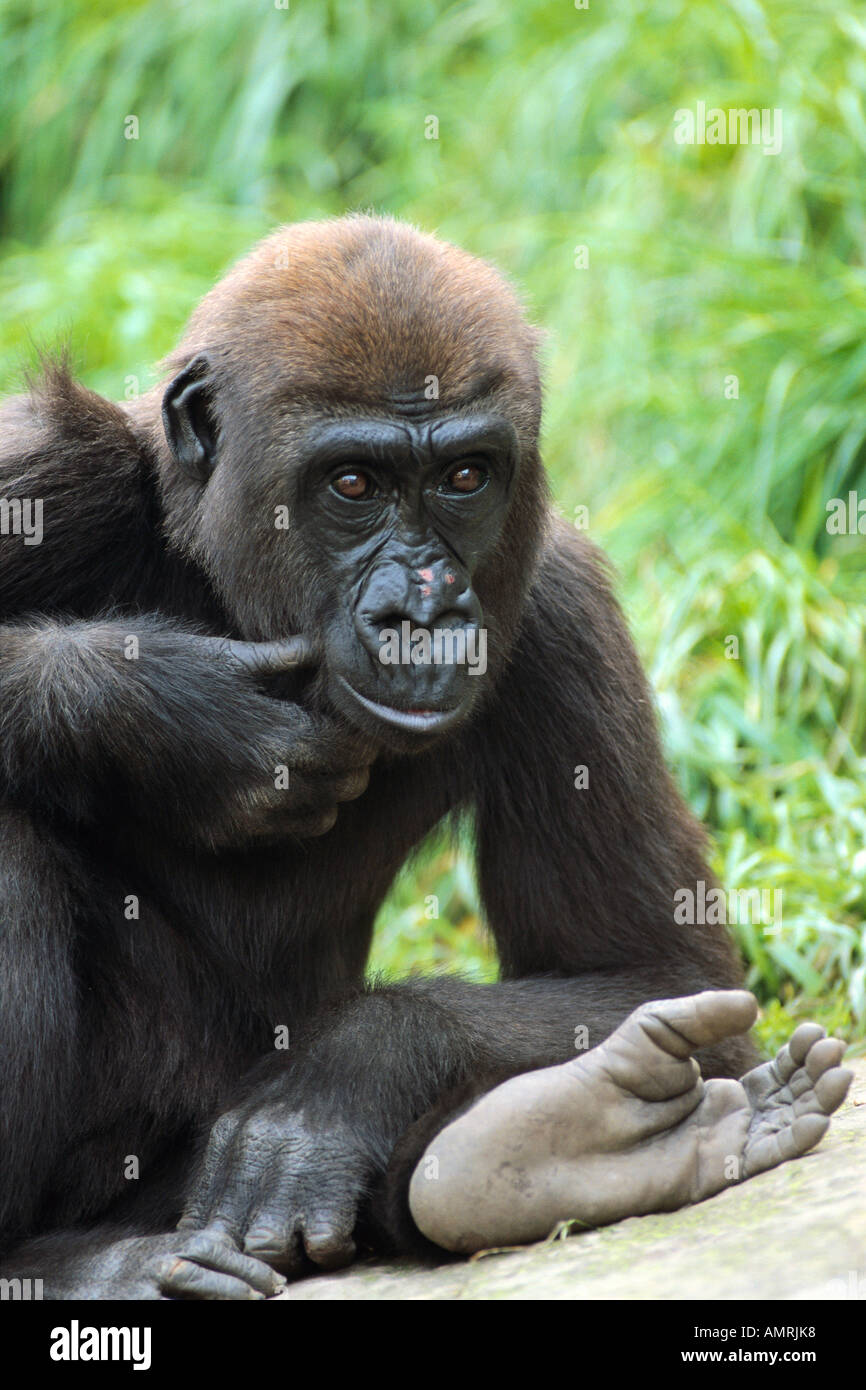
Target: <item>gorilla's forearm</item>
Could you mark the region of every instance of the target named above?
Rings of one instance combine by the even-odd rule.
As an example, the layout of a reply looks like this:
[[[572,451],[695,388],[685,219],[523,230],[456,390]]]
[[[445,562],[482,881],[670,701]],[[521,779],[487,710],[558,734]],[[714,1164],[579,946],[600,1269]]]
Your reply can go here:
[[[90,622],[42,622],[0,627],[0,722],[3,732],[0,778],[7,801],[84,824],[132,819],[164,827],[187,843],[234,847],[275,830],[316,833],[332,824],[333,805],[360,793],[367,781],[356,773],[370,760],[363,749],[354,761],[338,731],[291,703],[267,698],[254,683],[307,659],[307,646],[300,637],[283,643],[239,643],[191,632],[154,616]],[[275,785],[275,773],[283,764],[292,781],[284,788]]]
[[[44,621],[0,628],[0,721],[3,727],[2,772],[5,793],[17,804],[68,814],[74,820],[91,821],[104,811],[106,797],[123,789],[132,794],[135,814],[166,817],[178,803],[186,815],[200,816],[208,795],[220,800],[222,787],[249,762],[251,750],[238,729],[250,723],[248,709],[241,710],[237,687],[216,665],[197,656],[194,636],[153,617],[117,621],[75,622]]]

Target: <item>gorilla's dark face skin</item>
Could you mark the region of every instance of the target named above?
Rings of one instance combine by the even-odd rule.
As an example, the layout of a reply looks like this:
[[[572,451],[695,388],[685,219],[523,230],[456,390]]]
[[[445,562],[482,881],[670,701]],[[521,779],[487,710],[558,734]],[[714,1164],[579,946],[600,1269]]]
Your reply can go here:
[[[494,415],[446,416],[427,421],[379,420],[335,422],[313,431],[301,469],[299,488],[302,525],[320,539],[331,592],[337,601],[326,630],[324,656],[332,699],[350,720],[391,742],[395,735],[429,735],[448,730],[471,709],[484,681],[486,638],[483,609],[473,587],[474,574],[499,540],[515,479],[517,461],[516,434],[508,421]],[[458,640],[442,639],[437,661],[432,639],[447,632]],[[423,643],[426,633],[432,640],[426,656]],[[415,633],[414,652],[407,640]]]
[[[516,429],[504,414],[482,403],[470,412],[443,411],[417,396],[394,402],[391,414],[330,418],[318,411],[269,471],[276,486],[263,510],[268,517],[288,495],[292,536],[303,536],[310,598],[299,621],[319,649],[318,689],[348,720],[386,747],[405,753],[421,748],[467,719],[486,685],[488,630],[475,580],[500,543],[520,472],[520,452]],[[222,463],[221,487],[236,468],[213,404],[211,363],[201,355],[166,387],[162,416],[176,456],[207,488]],[[217,530],[204,527],[198,545],[213,567],[220,567],[226,524],[236,536],[238,522],[229,509]],[[258,622],[244,636],[285,636],[261,608]],[[278,530],[267,537],[276,570],[287,549]],[[292,573],[268,590],[297,589],[297,573]],[[262,549],[246,584],[251,591],[262,568]]]

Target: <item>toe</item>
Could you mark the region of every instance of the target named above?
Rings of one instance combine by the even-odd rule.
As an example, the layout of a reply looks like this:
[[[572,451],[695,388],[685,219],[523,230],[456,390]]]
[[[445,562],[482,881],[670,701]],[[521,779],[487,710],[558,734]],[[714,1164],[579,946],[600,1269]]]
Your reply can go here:
[[[795,1119],[789,1130],[780,1132],[778,1136],[784,1147],[791,1146],[793,1152],[783,1155],[787,1158],[802,1155],[817,1144],[829,1128],[829,1118],[825,1115],[811,1114],[801,1116]]]
[[[747,1032],[755,1022],[758,1010],[757,1001],[752,994],[744,990],[706,991],[694,997],[692,1014],[685,1029],[686,1035],[694,1045],[705,1046],[737,1034]],[[678,1027],[677,1022],[671,1019],[673,1026]]]
[[[680,998],[652,1002],[644,1006],[632,1017],[638,1019],[652,1040],[675,1057],[684,1058],[695,1048],[709,1045],[726,1037],[746,1032],[753,1024],[757,1015],[757,1004],[753,995],[743,990],[714,990]]]
[[[814,1023],[804,1023],[797,1028],[791,1037],[787,1045],[791,1057],[797,1066],[802,1064],[811,1047],[825,1037],[825,1029]]]
[[[853,1072],[845,1068],[833,1067],[822,1075],[815,1084],[814,1091],[823,1112],[828,1116],[836,1110],[845,1098],[853,1078]]]
[[[840,1040],[833,1038],[823,1038],[811,1046],[805,1058],[805,1069],[814,1082],[824,1073],[830,1069],[838,1066],[845,1051],[845,1046]]]
[[[748,1111],[748,1101],[741,1083],[731,1079],[714,1079],[705,1083],[705,1089],[700,1115],[702,1127],[717,1124],[721,1119],[738,1111]]]
[[[829,1126],[829,1119],[823,1114],[810,1113],[800,1115],[790,1124],[775,1130],[769,1128],[760,1115],[756,1116],[757,1124],[748,1137],[744,1161],[744,1177],[751,1177],[802,1155],[818,1143]]]

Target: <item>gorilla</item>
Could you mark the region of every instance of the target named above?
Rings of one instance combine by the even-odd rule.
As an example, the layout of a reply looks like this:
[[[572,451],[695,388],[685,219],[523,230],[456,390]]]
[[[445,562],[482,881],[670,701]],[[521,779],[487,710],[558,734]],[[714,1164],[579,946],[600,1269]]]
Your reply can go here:
[[[650,694],[598,552],[552,510],[539,454],[538,336],[499,273],[460,250],[395,221],[361,216],[281,228],[232,269],[199,305],[156,390],[114,405],[73,381],[63,361],[45,360],[28,393],[5,404],[0,435],[0,812],[3,1095],[0,1203],[6,1275],[42,1278],[49,1298],[264,1298],[298,1273],[347,1264],[359,1250],[473,1250],[495,1241],[536,1239],[563,1217],[597,1223],[695,1200],[816,1144],[847,1087],[840,1044],[805,1024],[773,1063],[760,1067],[746,1035],[756,1011],[723,928],[675,921],[674,894],[710,881],[703,838],[664,768]],[[493,985],[440,976],[384,986],[364,980],[373,921],[398,868],[444,817],[471,818],[482,898],[502,971]]]

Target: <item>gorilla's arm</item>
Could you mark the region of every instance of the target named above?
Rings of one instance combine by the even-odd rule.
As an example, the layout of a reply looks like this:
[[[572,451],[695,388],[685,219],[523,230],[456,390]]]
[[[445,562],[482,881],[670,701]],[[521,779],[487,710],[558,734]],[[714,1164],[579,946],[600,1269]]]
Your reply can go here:
[[[29,396],[13,398],[0,408],[0,497],[27,506],[33,534],[6,534],[0,547],[0,800],[15,807],[86,824],[133,817],[198,847],[237,846],[290,833],[319,834],[333,825],[337,802],[357,796],[366,784],[367,745],[347,730],[290,702],[267,698],[262,681],[312,660],[315,654],[303,638],[260,644],[232,643],[191,629],[220,622],[202,575],[164,545],[149,454],[119,407],[74,382],[62,365],[48,363]],[[193,626],[160,610],[183,593]],[[288,769],[287,786],[274,786],[277,767]]]
[[[508,1076],[573,1057],[576,1047],[596,1046],[641,1002],[739,983],[734,954],[722,930],[674,924],[674,890],[711,877],[703,861],[701,833],[680,801],[663,764],[650,694],[596,553],[565,527],[549,545],[536,580],[511,670],[479,732],[471,730],[459,754],[475,793],[481,885],[507,980],[477,987],[455,979],[421,980],[371,991],[334,1010],[307,1039],[298,1038],[288,1062],[271,1059],[244,1099],[217,1126],[191,1197],[187,1218],[196,1227],[217,1218],[251,1251],[292,1266],[303,1241],[311,1257],[326,1265],[350,1258],[356,1209],[370,1190],[377,1190],[375,1221],[400,1245],[412,1241],[405,1194],[412,1168],[430,1138],[467,1099]],[[740,1075],[755,1059],[749,1043],[738,1037],[698,1054],[705,1075]],[[588,768],[588,786],[575,787],[575,767]],[[396,1144],[397,1150],[384,1185],[381,1180]]]
[[[611,589],[605,558],[570,526],[556,520],[546,544],[508,676],[494,697],[482,739],[474,748],[480,884],[505,976],[661,967],[670,985],[724,987],[740,983],[740,970],[723,927],[674,923],[675,892],[713,881],[705,860],[705,835],[676,790],[664,763],[651,692]]]
[[[0,626],[0,724],[4,730],[0,763],[0,794],[9,804],[87,824],[109,823],[115,818],[141,820],[186,842],[216,848],[294,833],[318,833],[330,827],[336,802],[358,794],[366,783],[351,768],[363,768],[366,754],[357,738],[291,703],[270,699],[254,682],[304,659],[304,642],[237,644],[182,630],[155,615],[118,621],[62,622],[45,619]],[[279,784],[278,768],[288,769],[285,787]]]

